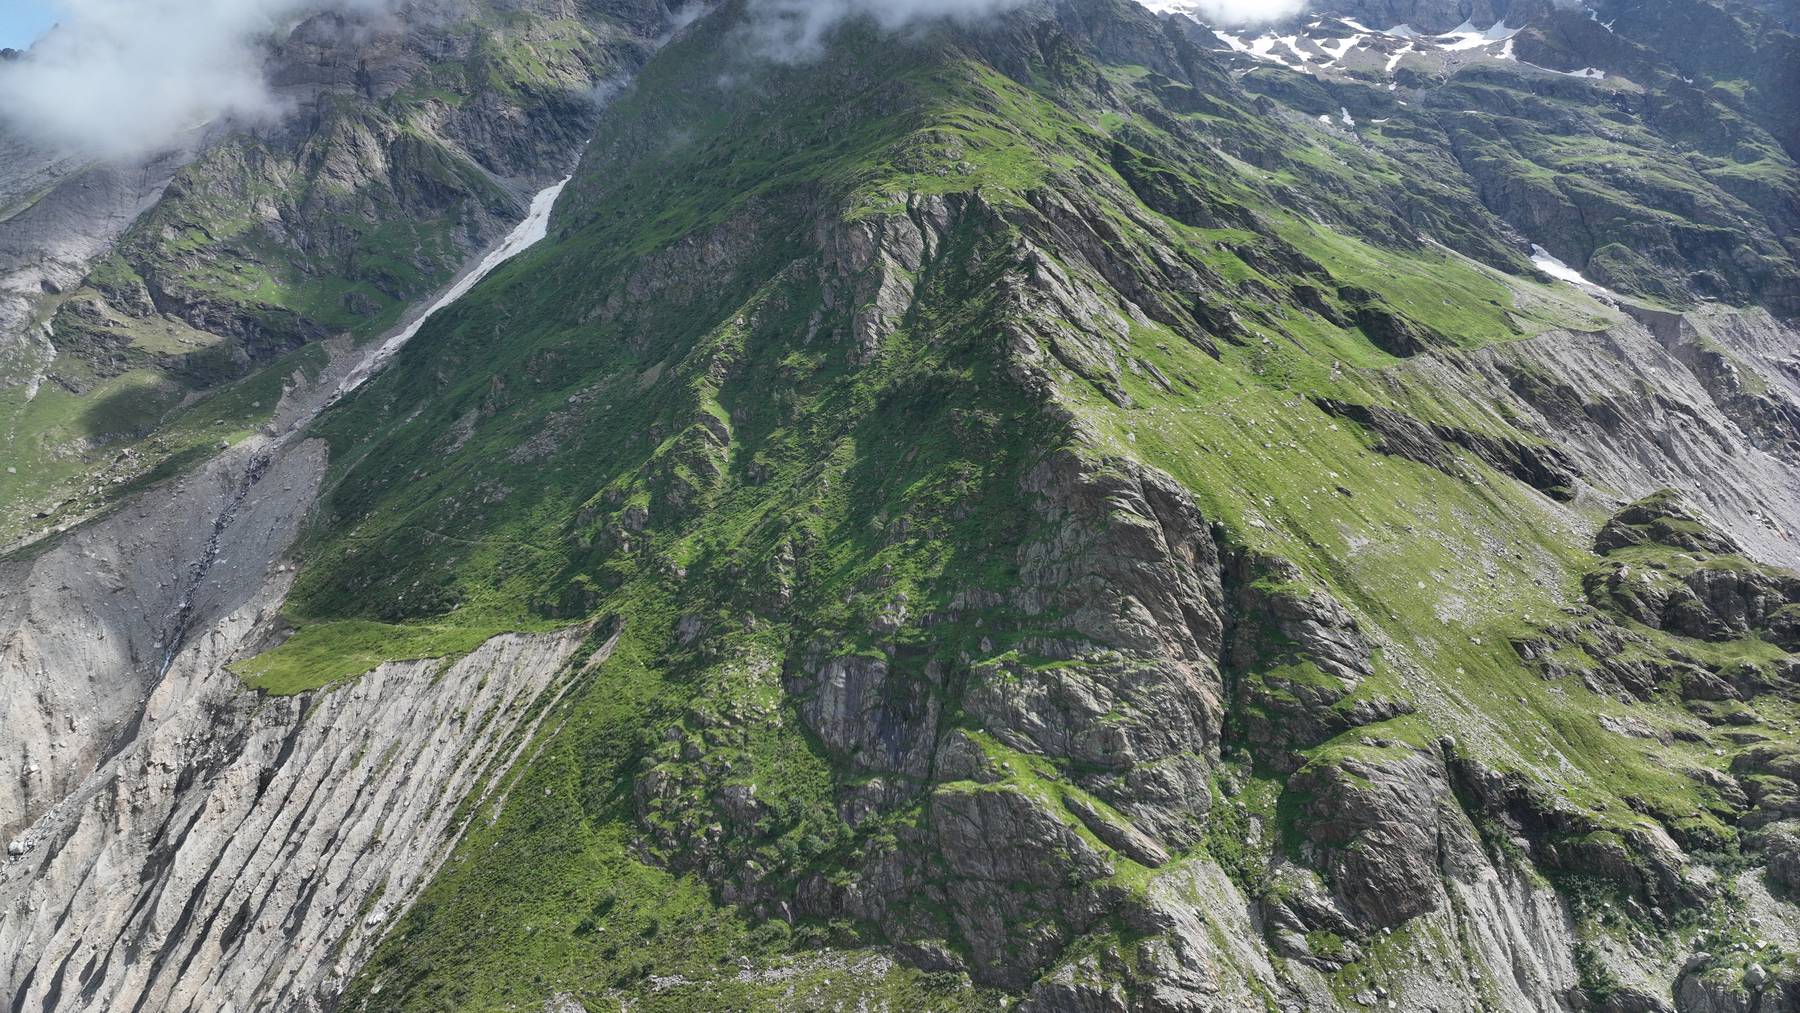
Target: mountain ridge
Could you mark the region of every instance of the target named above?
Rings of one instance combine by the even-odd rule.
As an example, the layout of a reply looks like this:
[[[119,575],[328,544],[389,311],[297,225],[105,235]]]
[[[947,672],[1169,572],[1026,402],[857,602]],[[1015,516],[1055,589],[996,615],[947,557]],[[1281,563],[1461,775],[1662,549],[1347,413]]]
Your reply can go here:
[[[1233,1009],[1781,1009],[1792,1001],[1793,633],[1796,385],[1779,281],[1745,281],[1778,311],[1705,302],[1672,275],[1680,306],[1544,274],[1508,209],[1459,166],[1455,105],[1380,119],[1332,98],[1390,91],[1259,64],[1190,23],[1108,0],[1035,4],[985,23],[891,35],[852,21],[811,62],[771,64],[735,49],[746,7],[729,3],[680,31],[607,106],[542,242],[484,280],[307,429],[290,477],[249,499],[287,512],[240,564],[251,595],[217,611],[158,684],[167,770],[119,771],[119,791],[143,777],[149,815],[246,810],[296,767],[209,739],[196,718],[240,707],[257,722],[397,692],[472,696],[500,673],[531,673],[519,695],[379,749],[359,746],[355,724],[281,717],[357,792],[390,791],[397,748],[458,778],[441,799],[461,833],[393,829],[443,863],[385,894],[366,850],[306,847],[328,874],[272,866],[246,900],[157,872],[154,893],[208,914],[131,930],[233,968],[290,924],[249,899],[319,897],[356,955],[300,1000],[317,1008],[820,1008]],[[155,818],[126,833],[43,829],[0,891],[107,910],[74,862],[157,868]],[[7,919],[18,996],[104,1009],[128,993],[108,975],[77,1001],[23,944],[40,931],[73,961],[86,929]],[[1475,63],[1428,87],[1534,91],[1533,74]],[[172,844],[174,865],[244,848],[225,823]],[[1577,131],[1592,83],[1554,84]],[[42,560],[107,537],[80,527]],[[125,818],[98,799],[72,827]],[[434,680],[410,654],[446,655]]]

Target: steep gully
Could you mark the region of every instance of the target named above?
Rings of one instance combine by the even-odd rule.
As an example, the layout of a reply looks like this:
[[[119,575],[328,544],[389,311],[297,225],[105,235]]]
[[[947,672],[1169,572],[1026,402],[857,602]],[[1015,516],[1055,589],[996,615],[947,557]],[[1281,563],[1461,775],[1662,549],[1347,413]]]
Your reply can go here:
[[[0,991],[15,1009],[213,1009],[273,1002],[281,1008],[316,1008],[328,1001],[380,934],[386,915],[409,904],[460,835],[458,803],[507,770],[547,710],[533,707],[561,674],[585,632],[500,637],[440,673],[432,661],[385,665],[354,685],[283,700],[248,691],[224,666],[262,641],[293,578],[284,558],[325,475],[324,445],[304,436],[310,421],[385,367],[426,322],[501,265],[543,238],[562,182],[538,193],[516,228],[396,333],[366,353],[335,347],[331,366],[313,382],[297,374],[269,426],[202,466],[0,570],[0,784],[0,838],[9,842],[0,880]]]
[[[253,450],[235,495],[218,517],[202,558],[191,566],[188,590],[180,600],[166,640],[168,645],[160,674],[165,674],[193,625],[196,589],[206,580],[219,556],[220,536],[232,523],[247,496],[268,467],[273,455],[279,453],[319,414],[342,399],[386,366],[434,315],[458,301],[498,267],[546,237],[550,213],[567,181],[567,177],[534,195],[525,219],[400,330],[358,361],[338,383],[327,398],[302,411],[302,417],[288,426],[269,448]]]

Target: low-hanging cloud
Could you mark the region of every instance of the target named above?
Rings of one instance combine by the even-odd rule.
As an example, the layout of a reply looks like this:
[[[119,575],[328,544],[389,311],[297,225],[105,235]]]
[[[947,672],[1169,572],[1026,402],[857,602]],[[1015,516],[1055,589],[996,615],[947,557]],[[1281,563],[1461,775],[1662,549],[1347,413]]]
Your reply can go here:
[[[897,29],[939,18],[969,22],[1024,5],[1031,0],[749,0],[750,30],[761,53],[786,61],[802,60],[818,55],[830,30],[844,20],[866,16],[888,30]],[[1145,6],[1159,12],[1180,11],[1212,24],[1234,27],[1271,22],[1294,16],[1310,6],[1309,0],[1145,0]]]
[[[791,60],[806,59],[820,52],[826,33],[843,20],[867,16],[885,29],[892,30],[936,19],[971,21],[1024,5],[1029,0],[749,0],[751,30],[763,52],[778,59]]]
[[[325,10],[365,14],[386,6],[386,0],[56,0],[59,24],[19,59],[0,64],[0,119],[8,128],[51,148],[98,157],[125,157],[172,145],[185,132],[223,116],[257,123],[280,114],[282,105],[271,92],[264,76],[265,44],[272,34],[305,15]]]
[[[1277,21],[1299,14],[1310,6],[1308,0],[1143,0],[1146,6],[1157,12],[1175,12],[1187,14],[1203,22],[1221,27],[1240,27]]]
[[[1307,8],[1308,0],[1190,0],[1185,5],[1198,19],[1225,27],[1233,27],[1265,23],[1293,16]]]

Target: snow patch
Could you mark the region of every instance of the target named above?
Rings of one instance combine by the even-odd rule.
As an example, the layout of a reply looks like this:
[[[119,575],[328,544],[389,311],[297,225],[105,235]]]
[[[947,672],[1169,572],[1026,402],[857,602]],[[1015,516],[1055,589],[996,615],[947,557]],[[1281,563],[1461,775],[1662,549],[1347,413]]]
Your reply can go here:
[[[1531,261],[1539,270],[1556,278],[1576,284],[1585,285],[1589,283],[1584,276],[1561,260],[1550,253],[1540,245],[1533,243],[1531,247]]]
[[[1546,274],[1594,293],[1616,298],[1616,293],[1605,287],[1592,282],[1578,271],[1556,257],[1540,245],[1533,243],[1531,247],[1531,261],[1535,267]]]
[[[1247,51],[1251,56],[1285,66],[1287,61],[1272,52],[1275,45],[1280,40],[1272,36],[1264,36],[1256,39],[1250,43]]]
[[[1458,51],[1474,49],[1494,43],[1508,41],[1522,29],[1516,28],[1508,28],[1503,19],[1483,31],[1476,29],[1471,21],[1466,21],[1451,32],[1435,37],[1441,49],[1449,51]]]
[[[1606,72],[1598,68],[1588,67],[1572,71],[1566,71],[1558,70],[1523,61],[1518,61],[1523,66],[1554,74],[1592,80],[1605,80]]]
[[[1341,39],[1324,41],[1317,44],[1330,58],[1330,63],[1334,63],[1343,58],[1349,51],[1362,41],[1362,36],[1352,36]],[[1338,44],[1336,48],[1332,46],[1334,42]]]
[[[433,315],[458,301],[482,280],[507,261],[546,237],[552,207],[571,177],[566,178],[540,192],[533,198],[527,217],[518,225],[472,269],[467,272],[407,326],[356,367],[341,383],[333,399],[340,398],[364,383],[414,337]]]
[[[1215,30],[1214,34],[1223,41],[1232,51],[1251,54],[1251,48],[1238,36],[1231,33]]]
[[[1377,31],[1346,17],[1317,18],[1306,25],[1306,34],[1277,35],[1271,32],[1253,36],[1245,32],[1236,33],[1212,29],[1228,50],[1304,73],[1321,71],[1340,64],[1360,47],[1368,47],[1386,56],[1384,73],[1391,78],[1406,55],[1414,53],[1469,51],[1502,60],[1517,61],[1513,38],[1522,29],[1511,27],[1502,20],[1480,30],[1467,20],[1452,32],[1427,37],[1405,23]],[[1396,50],[1378,40],[1383,37],[1404,40]],[[1159,10],[1162,4],[1153,0],[1145,5]],[[1355,34],[1341,34],[1346,27]]]

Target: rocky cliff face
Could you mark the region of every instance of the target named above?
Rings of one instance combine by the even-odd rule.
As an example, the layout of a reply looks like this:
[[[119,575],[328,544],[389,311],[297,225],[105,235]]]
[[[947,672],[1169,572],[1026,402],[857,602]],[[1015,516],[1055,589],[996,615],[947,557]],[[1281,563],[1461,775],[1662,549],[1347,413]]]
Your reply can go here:
[[[771,61],[735,4],[680,30],[603,112],[551,110],[539,139],[593,132],[542,243],[483,281],[370,375],[341,341],[288,375],[269,429],[6,561],[7,728],[17,728],[0,968],[19,1008],[811,1008],[1133,1010],[1784,1010],[1795,1001],[1796,782],[1800,390],[1790,296],[1793,163],[1750,90],[1696,76],[1702,116],[1729,111],[1735,171],[1699,141],[1648,35],[1596,79],[1531,65],[1578,12],[1367,7],[1304,19],[1282,49],[1112,0],[1070,0],[896,34],[851,21],[815,59]],[[1384,35],[1389,18],[1444,32],[1475,14],[1530,15],[1532,34]],[[131,247],[152,306],[167,252]],[[110,307],[134,290],[117,273],[88,281]],[[1577,177],[1572,166],[1630,155],[1624,171]],[[340,88],[321,61],[293,86]],[[261,400],[255,375],[214,396]],[[531,149],[511,133],[483,158]]]
[[[542,699],[580,637],[499,637],[447,668],[434,661],[385,665],[351,688],[274,701],[257,700],[223,665],[234,645],[222,634],[180,659],[143,705],[144,730],[16,842],[23,854],[9,862],[0,894],[9,911],[0,939],[9,960],[4,976],[15,1002],[69,1009],[219,1008],[227,1002],[256,1008],[325,1009],[397,911],[404,910],[436,872],[468,819],[459,804],[490,792],[528,745],[544,713]],[[230,616],[220,634],[252,627],[255,614]]]

